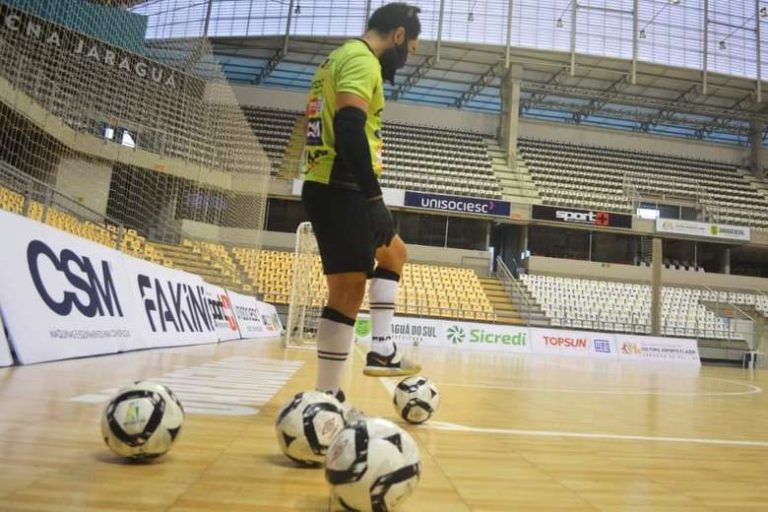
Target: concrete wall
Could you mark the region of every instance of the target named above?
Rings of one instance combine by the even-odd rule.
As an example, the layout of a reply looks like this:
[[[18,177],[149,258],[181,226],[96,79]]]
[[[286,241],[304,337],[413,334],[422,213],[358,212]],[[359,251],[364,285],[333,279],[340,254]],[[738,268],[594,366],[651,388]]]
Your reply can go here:
[[[527,261],[527,268],[529,273],[534,274],[557,275],[593,279],[651,283],[651,268],[626,265],[561,259],[536,256],[532,256]],[[662,281],[664,285],[695,286],[709,286],[719,288],[724,288],[750,290],[756,289],[768,292],[768,279],[743,276],[709,273],[688,272],[662,269]]]
[[[745,148],[736,147],[728,145],[701,141],[680,139],[655,135],[632,133],[587,126],[576,126],[532,120],[522,120],[520,125],[519,136],[523,138],[534,138],[575,144],[594,145],[613,148],[661,154],[686,158],[708,159],[726,162],[740,163],[746,154]]]
[[[106,214],[110,186],[112,175],[112,164],[97,160],[64,158],[60,161],[56,177],[56,190],[61,193],[78,201],[85,206],[103,215]]]

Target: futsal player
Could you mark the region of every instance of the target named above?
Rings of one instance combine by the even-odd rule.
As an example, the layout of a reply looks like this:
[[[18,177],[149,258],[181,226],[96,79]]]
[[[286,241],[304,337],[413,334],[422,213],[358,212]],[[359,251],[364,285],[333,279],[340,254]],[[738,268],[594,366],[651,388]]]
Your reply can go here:
[[[417,373],[421,367],[404,357],[391,338],[391,327],[400,277],[407,255],[404,241],[396,234],[392,216],[383,199],[378,177],[382,171],[382,114],[384,106],[383,80],[394,84],[395,72],[404,66],[409,55],[415,52],[420,31],[419,8],[402,3],[390,3],[376,10],[368,21],[367,30],[362,38],[348,40],[330,54],[317,70],[312,81],[306,110],[307,122],[305,155],[306,171],[302,200],[316,236],[329,292],[328,302],[323,310],[317,333],[318,370],[316,388],[334,394],[343,402],[344,395],[340,388],[341,372],[351,350],[354,324],[364,297],[367,279],[371,280],[369,292],[371,321],[373,331],[371,349],[367,355],[364,374],[371,376],[402,376]]]

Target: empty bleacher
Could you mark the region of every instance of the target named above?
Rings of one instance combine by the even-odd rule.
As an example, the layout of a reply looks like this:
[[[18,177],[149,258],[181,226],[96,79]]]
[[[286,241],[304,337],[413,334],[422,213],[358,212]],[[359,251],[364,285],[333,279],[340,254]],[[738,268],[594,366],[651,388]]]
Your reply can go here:
[[[716,212],[717,221],[730,224],[750,225],[757,228],[768,228],[768,199],[741,174],[735,165],[704,160],[681,158],[640,152],[520,138],[517,145],[530,171],[545,204],[576,207],[584,207],[631,213],[632,204],[624,184],[629,183],[642,195],[657,197],[681,197],[694,199]]]
[[[433,265],[407,264],[404,269],[397,299],[398,314],[487,321],[496,321],[496,316],[476,274],[470,269]],[[258,250],[243,248],[233,248],[232,252],[237,260],[244,269],[247,276],[255,283],[257,292],[263,295],[265,301],[279,304],[288,304],[290,300],[294,253],[283,251]],[[316,258],[312,266],[313,282],[317,283],[313,306],[322,306],[326,298],[326,289],[319,258]],[[364,311],[368,309],[368,300],[366,295],[363,306]]]
[[[265,152],[270,159],[272,175],[277,175],[282,163],[288,143],[294,130],[295,126],[301,115],[300,113],[291,111],[246,106],[242,106],[245,117]]]
[[[550,319],[552,326],[582,329],[650,334],[651,330],[651,286],[644,284],[540,275],[524,275],[520,278]],[[768,312],[768,296],[754,293],[732,292],[686,287],[662,287],[662,335],[731,340],[744,340],[743,336],[735,330],[733,322],[716,314],[707,304],[729,304],[751,306],[764,315]]]
[[[384,145],[383,160],[385,171],[381,178],[382,186],[431,193],[502,199],[501,186],[493,171],[491,159],[483,135],[474,132],[399,123],[385,122],[383,130]],[[295,132],[296,124],[302,118],[302,113],[256,107],[242,106],[245,115],[271,161],[273,175],[278,175],[290,141]],[[296,162],[294,175],[298,172],[298,162]]]
[[[491,159],[483,135],[473,132],[395,123],[385,123],[383,133],[385,143],[383,155],[384,173],[380,179],[383,186],[433,193],[501,199],[501,186],[493,171]]]

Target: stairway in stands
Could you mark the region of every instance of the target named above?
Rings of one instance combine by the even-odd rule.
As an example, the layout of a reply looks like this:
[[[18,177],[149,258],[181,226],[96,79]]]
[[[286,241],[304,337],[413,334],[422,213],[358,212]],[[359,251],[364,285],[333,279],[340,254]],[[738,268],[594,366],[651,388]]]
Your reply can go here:
[[[479,277],[480,283],[494,310],[498,323],[514,325],[525,325],[525,321],[518,309],[504,289],[502,283],[496,278],[489,278]]]
[[[502,187],[502,193],[505,200],[520,204],[541,204],[542,200],[522,156],[518,154],[516,161],[510,164],[504,151],[495,139],[485,138],[493,170]]]
[[[550,326],[549,321],[544,314],[541,308],[531,296],[522,297],[518,291],[514,290],[510,293],[505,289],[503,283],[497,278],[493,277],[480,278],[480,282],[493,308],[497,318],[497,323],[513,325],[526,325],[529,316],[531,326]],[[528,293],[525,288],[521,287],[524,293]]]
[[[284,179],[304,178],[301,175],[301,170],[305,140],[306,120],[304,116],[298,116],[287,145],[279,168],[278,177]]]

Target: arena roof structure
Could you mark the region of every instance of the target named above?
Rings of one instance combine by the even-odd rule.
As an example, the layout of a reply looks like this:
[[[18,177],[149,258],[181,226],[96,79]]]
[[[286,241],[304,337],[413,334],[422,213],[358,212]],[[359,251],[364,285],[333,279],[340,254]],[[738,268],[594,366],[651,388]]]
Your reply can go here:
[[[424,0],[410,2],[422,8],[423,39],[418,52],[398,75],[396,86],[387,88],[388,99],[492,113],[501,111],[500,85],[510,66],[522,65],[521,114],[528,117],[741,144],[746,144],[753,129],[765,130],[768,114],[762,83],[768,64],[761,56],[768,53],[768,42],[761,37],[761,25],[768,21],[768,5],[758,0],[723,2],[704,0],[625,0],[585,2],[558,0],[544,4],[530,0]],[[226,74],[234,82],[306,91],[315,68],[341,40],[362,34],[367,14],[384,2],[340,0],[151,0],[135,6],[132,11],[149,17],[147,38],[151,41],[209,36]]]

